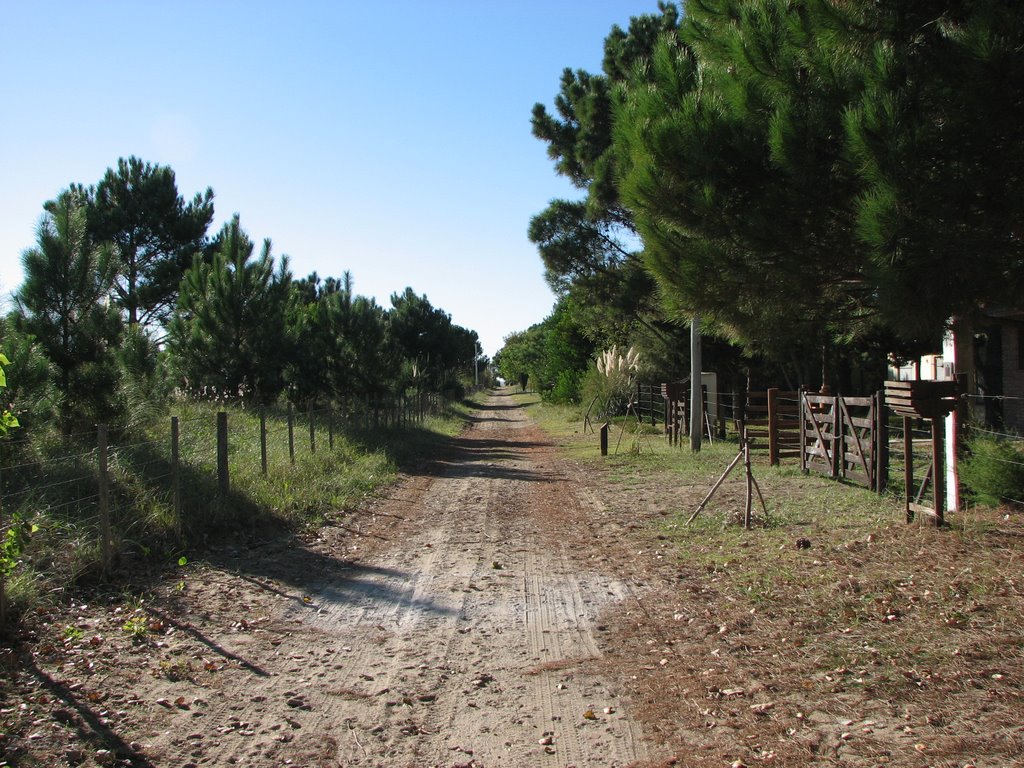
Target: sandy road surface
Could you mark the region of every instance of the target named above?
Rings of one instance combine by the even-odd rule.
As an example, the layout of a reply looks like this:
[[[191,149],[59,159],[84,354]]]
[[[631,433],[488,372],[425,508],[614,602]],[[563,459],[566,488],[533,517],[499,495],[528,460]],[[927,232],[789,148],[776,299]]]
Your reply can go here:
[[[588,564],[602,560],[580,548],[587,495],[510,395],[492,396],[453,446],[358,514],[301,547],[286,541],[251,552],[228,551],[192,576],[177,596],[172,590],[148,610],[165,629],[158,643],[128,648],[114,629],[91,655],[94,670],[108,651],[130,661],[88,678],[77,690],[102,696],[106,747],[115,739],[125,764],[161,766],[625,766],[647,758],[641,735],[614,683],[597,675],[601,609],[629,596],[631,588]],[[49,685],[63,687],[78,661],[64,662],[64,669],[40,666],[38,676]],[[86,763],[107,759],[86,748]]]

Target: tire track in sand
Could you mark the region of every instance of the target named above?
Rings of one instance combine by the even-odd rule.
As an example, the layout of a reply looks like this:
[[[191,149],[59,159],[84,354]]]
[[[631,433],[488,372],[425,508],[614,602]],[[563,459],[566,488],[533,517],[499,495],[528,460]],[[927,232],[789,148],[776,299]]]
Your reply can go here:
[[[578,525],[587,504],[511,396],[491,397],[470,429],[454,442],[454,450],[430,463],[431,482],[407,483],[395,504],[404,520],[388,529],[380,524],[393,518],[382,515],[375,530],[390,540],[361,562],[348,562],[343,551],[324,551],[333,564],[319,572],[292,574],[308,599],[289,602],[273,622],[287,637],[265,661],[269,675],[246,679],[240,691],[211,703],[210,722],[227,724],[221,738],[192,754],[193,764],[267,766],[285,764],[367,766],[625,766],[645,757],[645,748],[612,683],[588,671],[588,662],[601,654],[595,635],[599,611],[628,592],[609,575],[579,568],[558,527]]]

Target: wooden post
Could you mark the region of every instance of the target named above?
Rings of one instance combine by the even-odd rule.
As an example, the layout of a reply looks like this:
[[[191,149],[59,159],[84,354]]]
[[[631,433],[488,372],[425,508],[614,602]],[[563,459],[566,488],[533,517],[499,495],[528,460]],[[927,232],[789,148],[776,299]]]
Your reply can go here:
[[[691,321],[691,389],[690,396],[691,404],[689,416],[690,420],[689,429],[691,452],[700,452],[703,426],[703,396],[701,383],[702,363],[702,342],[700,322],[700,318],[696,315]]]
[[[914,489],[913,456],[912,421],[910,417],[904,415],[903,423],[904,469],[905,499],[906,519],[908,523],[913,521],[914,515],[911,505],[914,501]]]
[[[887,412],[884,399],[884,391],[880,390],[875,396],[876,428],[876,443],[875,447],[876,467],[876,492],[882,494],[887,490],[888,482],[889,458],[889,444]]]
[[[600,431],[600,446],[601,456],[608,456],[608,422],[601,424]]]
[[[97,429],[98,457],[98,488],[100,523],[102,571],[104,575],[108,574],[111,561],[111,531],[109,501],[108,472],[108,425],[98,425]]]
[[[767,393],[768,421],[769,443],[769,461],[771,466],[778,466],[780,462],[779,451],[778,398],[778,388],[768,388]]]
[[[801,471],[806,474],[809,471],[807,465],[807,425],[805,420],[807,413],[806,393],[802,388],[798,395],[798,413],[799,435],[800,465]]]
[[[315,425],[315,417],[314,413],[311,409],[308,413],[309,423],[309,433],[311,454],[315,454],[316,450]]]
[[[832,446],[831,477],[834,479],[839,477],[840,464],[841,458],[842,425],[840,417],[839,397],[832,398]]]
[[[222,497],[226,497],[230,490],[228,462],[228,420],[226,411],[217,412],[217,465],[218,489]]]
[[[744,528],[749,529],[752,527],[752,507],[753,479],[751,466],[749,442],[744,434],[742,447],[745,470],[745,502],[743,522]]]
[[[945,431],[944,418],[932,418],[931,423],[932,440],[931,440],[933,471],[932,478],[933,484],[934,518],[933,522],[940,527],[944,522],[946,476],[944,470],[945,444],[944,435]]]
[[[329,449],[333,451],[334,445],[334,419],[333,408],[328,407],[328,431]]]
[[[176,416],[171,417],[171,474],[172,496],[173,508],[176,520],[180,522],[181,516],[180,479],[180,467],[179,418]]]
[[[290,461],[293,465],[295,462],[294,431],[294,412],[293,405],[289,402],[287,410],[287,420],[288,444]]]
[[[259,419],[260,427],[260,440],[261,462],[261,472],[265,477],[268,471],[267,448],[267,435],[266,416],[265,412],[261,410]]]
[[[835,423],[835,433],[834,444],[835,456],[834,465],[836,478],[846,479],[846,433],[847,425],[845,405],[841,394],[834,397]]]

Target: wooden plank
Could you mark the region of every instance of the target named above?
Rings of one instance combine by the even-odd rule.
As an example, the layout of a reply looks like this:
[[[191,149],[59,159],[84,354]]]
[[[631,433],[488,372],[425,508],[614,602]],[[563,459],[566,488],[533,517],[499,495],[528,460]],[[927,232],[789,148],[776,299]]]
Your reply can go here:
[[[925,505],[913,502],[911,502],[907,505],[910,511],[922,514],[938,519],[939,517],[934,509]]]
[[[870,407],[872,403],[872,397],[843,397],[842,400],[846,403],[847,407],[853,406],[858,407]]]

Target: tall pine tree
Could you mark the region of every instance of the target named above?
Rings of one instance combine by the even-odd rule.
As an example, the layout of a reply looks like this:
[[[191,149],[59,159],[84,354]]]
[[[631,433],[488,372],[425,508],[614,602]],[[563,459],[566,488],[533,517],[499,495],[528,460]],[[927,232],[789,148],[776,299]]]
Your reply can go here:
[[[169,324],[168,348],[186,388],[195,393],[235,399],[272,400],[281,393],[287,340],[286,317],[291,279],[285,258],[275,271],[270,240],[265,240],[258,257],[253,258],[254,244],[241,228],[239,218],[236,214],[217,236],[212,261],[206,262],[197,257],[182,282],[176,311]]]

